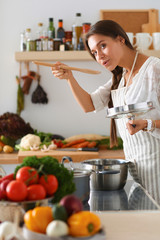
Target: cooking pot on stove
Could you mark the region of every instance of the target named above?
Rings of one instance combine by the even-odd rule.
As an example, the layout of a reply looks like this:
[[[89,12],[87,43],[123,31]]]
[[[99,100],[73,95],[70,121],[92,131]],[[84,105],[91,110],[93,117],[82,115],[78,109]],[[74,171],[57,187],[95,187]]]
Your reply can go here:
[[[74,182],[76,187],[76,191],[73,194],[77,196],[83,203],[83,204],[87,202],[88,202],[89,198],[90,190],[90,179],[91,171],[86,169],[75,168],[72,161],[71,157],[65,156],[62,159],[62,164],[64,164],[65,160],[68,160],[69,162],[68,168],[74,172]]]
[[[91,177],[90,180],[90,186],[91,190],[106,191],[110,191],[122,189],[126,183],[127,178],[128,174],[128,167],[129,161],[118,159],[89,159],[91,160],[86,160],[82,162],[83,167],[84,169],[92,171]]]

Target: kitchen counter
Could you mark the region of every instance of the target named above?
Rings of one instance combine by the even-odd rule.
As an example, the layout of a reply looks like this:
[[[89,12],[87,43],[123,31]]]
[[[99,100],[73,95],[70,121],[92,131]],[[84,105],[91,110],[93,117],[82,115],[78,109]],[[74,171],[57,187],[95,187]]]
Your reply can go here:
[[[28,156],[32,156],[37,155],[41,157],[44,156],[50,155],[56,158],[57,158],[60,162],[63,156],[68,156],[72,157],[73,161],[76,162],[80,162],[87,159],[98,158],[110,158],[114,159],[115,158],[124,159],[124,155],[123,150],[101,150],[98,152],[86,152],[78,151],[74,152],[68,151],[58,151],[54,150],[49,152],[31,151],[25,151],[10,153],[11,154],[4,153],[0,153],[0,164],[18,164],[22,162],[24,157]]]
[[[100,217],[102,224],[104,231],[105,229],[106,236],[106,240],[159,240],[160,238],[160,229],[159,225],[160,219],[160,212],[148,211],[130,212],[126,211],[128,212],[96,212],[96,214]]]
[[[105,231],[107,240],[159,240],[160,232],[159,224],[160,218],[160,207],[152,198],[142,186],[132,180],[128,180],[124,188],[120,190],[116,191],[91,191],[90,195],[89,204],[89,210],[94,212],[100,217],[102,224],[103,228]]]

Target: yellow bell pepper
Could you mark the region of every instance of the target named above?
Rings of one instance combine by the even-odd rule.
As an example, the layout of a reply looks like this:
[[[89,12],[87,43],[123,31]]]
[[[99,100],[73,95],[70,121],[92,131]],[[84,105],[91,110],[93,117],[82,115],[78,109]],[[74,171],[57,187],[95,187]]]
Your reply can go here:
[[[46,231],[47,226],[53,219],[52,212],[52,208],[48,206],[40,206],[42,207],[37,207],[32,210],[27,211],[24,216],[24,221],[26,226],[29,230],[41,233],[45,233]]]
[[[81,211],[79,212],[74,214],[69,217],[67,223],[68,221],[69,229],[69,234],[74,237],[82,237],[94,235],[96,233],[101,229],[101,223],[99,217],[95,214],[91,212],[87,211]]]

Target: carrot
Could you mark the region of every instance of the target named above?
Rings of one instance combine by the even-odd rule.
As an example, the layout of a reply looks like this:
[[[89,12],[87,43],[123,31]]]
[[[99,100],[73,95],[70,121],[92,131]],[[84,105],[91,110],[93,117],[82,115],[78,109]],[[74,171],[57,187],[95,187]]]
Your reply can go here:
[[[76,139],[78,140],[74,140],[70,142],[63,145],[62,148],[71,147],[74,145],[81,143],[86,141],[86,139]]]
[[[96,146],[97,144],[97,142],[93,141],[91,143],[90,141],[87,147],[91,148]]]
[[[71,146],[74,148],[83,148],[88,147],[89,141],[86,141],[81,143],[73,145]]]

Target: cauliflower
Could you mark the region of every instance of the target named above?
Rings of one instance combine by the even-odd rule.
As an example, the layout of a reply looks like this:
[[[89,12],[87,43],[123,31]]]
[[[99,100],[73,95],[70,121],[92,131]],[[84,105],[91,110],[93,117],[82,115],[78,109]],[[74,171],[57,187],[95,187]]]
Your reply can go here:
[[[20,147],[26,149],[30,149],[30,147],[39,147],[39,146],[41,143],[40,137],[36,135],[32,134],[28,134],[26,135],[22,138],[20,143]]]

